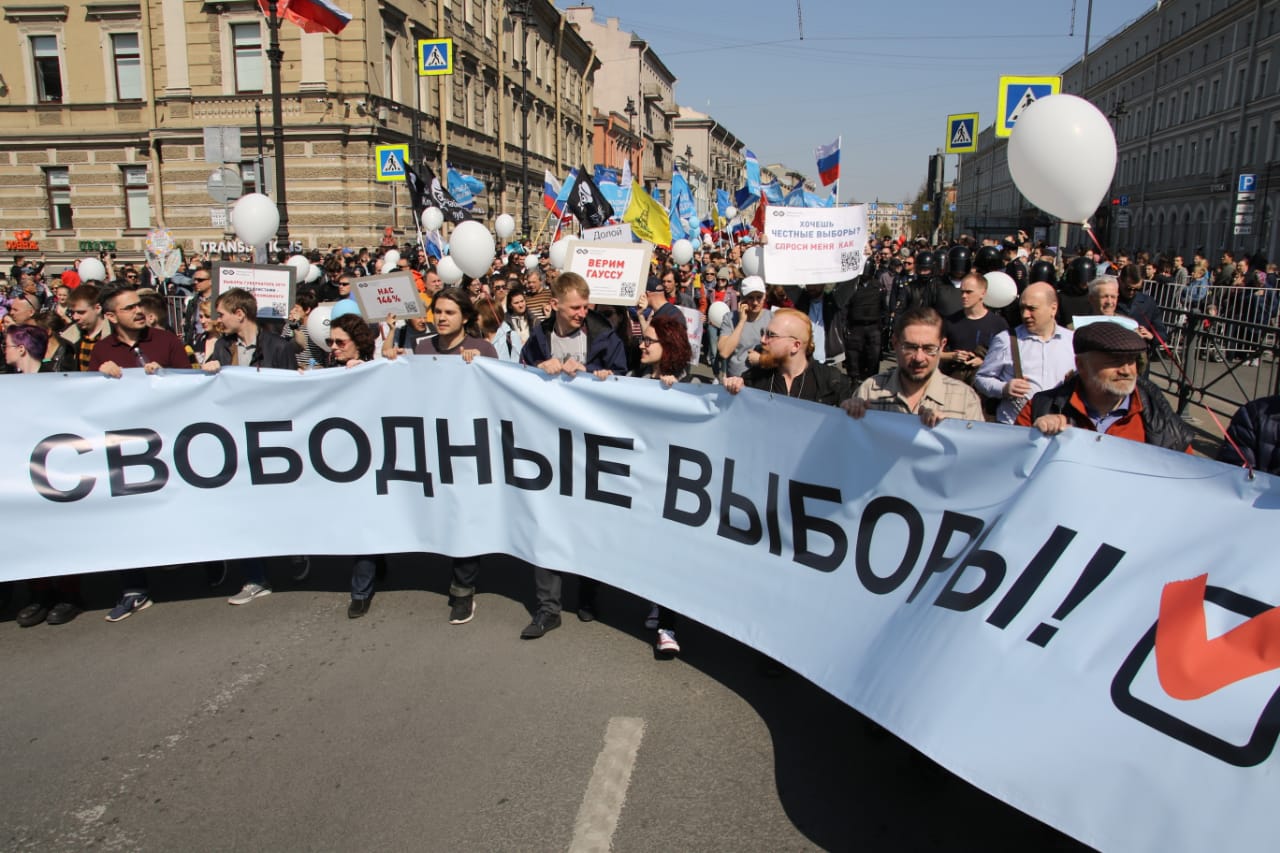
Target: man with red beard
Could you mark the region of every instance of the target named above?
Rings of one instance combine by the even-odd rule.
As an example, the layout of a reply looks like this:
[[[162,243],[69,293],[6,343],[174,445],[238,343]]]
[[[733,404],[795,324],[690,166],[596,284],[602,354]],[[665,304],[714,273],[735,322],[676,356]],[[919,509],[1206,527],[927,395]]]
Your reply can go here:
[[[849,378],[838,369],[813,360],[814,346],[811,322],[806,314],[795,309],[780,308],[773,311],[767,326],[761,333],[762,350],[757,364],[740,377],[731,376],[724,379],[724,388],[735,395],[745,386],[789,397],[830,405],[839,405],[850,397],[853,389]]]
[[[1033,426],[1046,435],[1055,435],[1070,427],[1082,428],[1184,452],[1191,452],[1189,430],[1172,410],[1161,391],[1140,377],[1140,362],[1147,350],[1146,341],[1136,333],[1112,322],[1097,322],[1075,332],[1073,343],[1077,373],[1057,387],[1035,394],[1019,414],[1016,423],[1023,426]]]
[[[942,374],[938,369],[941,353],[945,347],[942,318],[934,308],[915,307],[899,315],[892,341],[898,365],[864,381],[853,397],[841,404],[847,414],[856,419],[863,417],[867,410],[890,411],[917,415],[925,427],[933,427],[946,418],[957,418],[973,421],[983,421],[982,406],[977,394],[965,383]]]

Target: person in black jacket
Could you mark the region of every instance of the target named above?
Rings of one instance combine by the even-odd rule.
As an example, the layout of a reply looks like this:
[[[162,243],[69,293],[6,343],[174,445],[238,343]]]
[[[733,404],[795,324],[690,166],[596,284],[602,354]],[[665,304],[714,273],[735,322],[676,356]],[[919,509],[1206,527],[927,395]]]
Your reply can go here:
[[[292,343],[284,337],[261,330],[257,321],[257,303],[255,297],[246,290],[234,288],[221,293],[215,305],[215,313],[225,332],[215,345],[210,357],[202,367],[207,372],[217,372],[223,365],[232,365],[293,370],[298,367]]]
[[[814,346],[811,323],[807,315],[795,309],[776,309],[762,337],[764,349],[758,365],[748,370],[744,377],[727,377],[724,382],[724,388],[732,394],[739,393],[744,386],[790,397],[835,406],[850,398],[854,389],[848,377],[837,369],[813,360]]]
[[[855,387],[863,381],[879,372],[880,356],[882,343],[881,334],[884,311],[883,293],[880,282],[876,276],[865,276],[853,283],[845,309],[846,332],[845,337],[845,370]]]
[[[1216,458],[1220,461],[1236,466],[1243,465],[1280,476],[1280,394],[1256,399],[1239,408],[1227,428],[1226,435],[1230,440],[1224,439]]]

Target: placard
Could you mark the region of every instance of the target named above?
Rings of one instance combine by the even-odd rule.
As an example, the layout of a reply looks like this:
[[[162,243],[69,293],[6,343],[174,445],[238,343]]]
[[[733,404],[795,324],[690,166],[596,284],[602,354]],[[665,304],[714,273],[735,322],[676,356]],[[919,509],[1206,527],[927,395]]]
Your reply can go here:
[[[567,270],[583,276],[590,288],[590,303],[634,306],[648,278],[652,245],[647,243],[591,242],[573,240],[568,243],[567,253],[568,261]]]
[[[354,278],[352,291],[364,318],[371,323],[383,320],[390,314],[395,314],[399,319],[422,316],[425,312],[425,307],[420,297],[411,272],[398,272],[386,274]]]
[[[233,288],[241,288],[253,294],[258,304],[257,317],[261,319],[286,319],[294,301],[296,284],[296,269],[288,265],[270,265],[215,263],[212,268],[214,305],[219,294]]]
[[[696,309],[681,306],[677,306],[683,315],[686,322],[691,351],[690,366],[696,366],[700,361],[704,322],[702,314]]]
[[[613,242],[624,243],[633,242],[633,233],[629,223],[618,223],[599,227],[582,229],[580,239],[587,242]]]
[[[793,208],[770,206],[766,212],[763,274],[767,284],[794,285],[825,284],[851,280],[862,273],[868,232],[866,206],[861,204],[832,208]]]

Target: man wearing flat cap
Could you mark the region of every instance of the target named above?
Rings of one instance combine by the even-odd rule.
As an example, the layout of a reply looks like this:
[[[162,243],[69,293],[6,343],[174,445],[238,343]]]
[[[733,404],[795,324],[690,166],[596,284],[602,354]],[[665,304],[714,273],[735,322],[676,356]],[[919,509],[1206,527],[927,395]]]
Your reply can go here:
[[[1146,353],[1146,342],[1142,337],[1118,324],[1104,321],[1093,323],[1075,332],[1072,340],[1077,373],[1056,387],[1037,393],[1019,413],[1016,423],[1023,426],[1033,426],[1046,435],[1055,435],[1070,427],[1086,429],[1183,452],[1191,452],[1189,430],[1172,410],[1160,391],[1140,377],[1140,360]]]

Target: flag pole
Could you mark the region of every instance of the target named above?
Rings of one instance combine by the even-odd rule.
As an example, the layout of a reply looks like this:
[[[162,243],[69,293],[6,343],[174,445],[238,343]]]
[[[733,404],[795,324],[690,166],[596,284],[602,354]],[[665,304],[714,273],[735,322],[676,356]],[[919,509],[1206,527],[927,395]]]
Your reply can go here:
[[[840,176],[837,172],[837,177],[834,183],[833,193],[835,206],[839,206],[839,194]],[[837,141],[837,160],[838,164],[841,157],[842,141],[842,135],[839,135]]]

